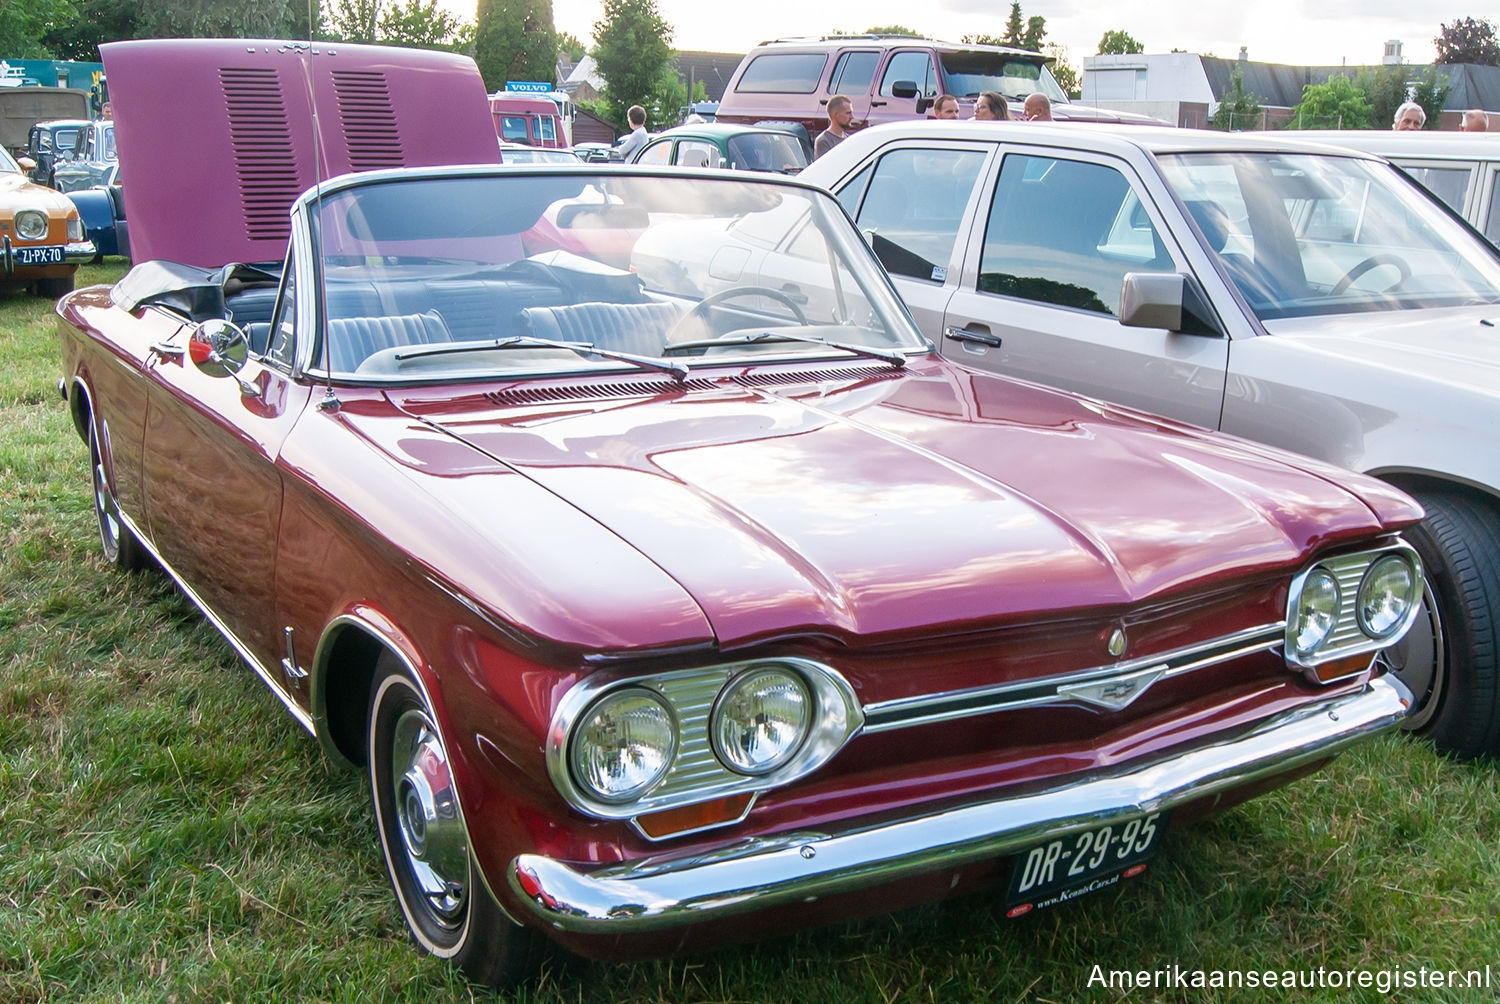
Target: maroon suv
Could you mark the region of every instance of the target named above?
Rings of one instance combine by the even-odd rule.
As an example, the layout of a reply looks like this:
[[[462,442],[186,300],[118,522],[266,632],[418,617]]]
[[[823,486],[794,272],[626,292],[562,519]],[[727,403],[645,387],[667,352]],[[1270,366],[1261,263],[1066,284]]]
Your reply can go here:
[[[957,44],[909,37],[833,36],[819,39],[779,40],[760,44],[744,57],[732,78],[717,112],[718,121],[752,123],[775,121],[801,124],[812,139],[827,126],[826,104],[831,96],[844,93],[853,101],[853,127],[929,116],[933,99],[945,92],[959,97],[961,118],[971,118],[974,100],[983,90],[1005,94],[1016,115],[1025,96],[1038,91],[1051,98],[1055,119],[1168,125],[1148,117],[1071,103],[1047,67],[1052,58],[1029,50],[1006,46]]]

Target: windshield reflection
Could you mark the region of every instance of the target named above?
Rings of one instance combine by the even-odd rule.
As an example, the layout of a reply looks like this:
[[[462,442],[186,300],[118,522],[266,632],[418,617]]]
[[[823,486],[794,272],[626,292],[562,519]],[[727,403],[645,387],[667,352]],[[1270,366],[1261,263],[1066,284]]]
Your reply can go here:
[[[872,349],[897,357],[927,347],[856,233],[828,195],[803,188],[732,180],[654,177],[615,170],[603,172],[442,171],[340,184],[310,204],[326,333],[329,370],[363,379],[420,379],[613,370],[671,357],[672,370],[726,360],[831,357]]]

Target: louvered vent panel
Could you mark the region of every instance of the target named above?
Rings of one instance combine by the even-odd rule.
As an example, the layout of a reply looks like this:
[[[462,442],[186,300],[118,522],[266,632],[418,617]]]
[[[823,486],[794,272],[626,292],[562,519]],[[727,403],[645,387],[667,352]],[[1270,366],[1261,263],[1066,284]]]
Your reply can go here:
[[[219,75],[228,113],[232,152],[245,220],[246,236],[256,240],[287,240],[290,233],[289,209],[300,192],[293,159],[285,153],[292,145],[284,100],[275,70],[262,68],[220,68]]]
[[[377,71],[334,70],[332,77],[351,168],[356,171],[371,170],[404,166],[405,160],[385,75]]]

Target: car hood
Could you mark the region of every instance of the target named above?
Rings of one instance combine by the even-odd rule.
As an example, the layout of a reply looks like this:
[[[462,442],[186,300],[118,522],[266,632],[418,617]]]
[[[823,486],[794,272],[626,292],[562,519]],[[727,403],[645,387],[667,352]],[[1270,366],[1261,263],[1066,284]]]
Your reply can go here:
[[[678,583],[703,610],[721,646],[804,633],[841,636],[967,629],[1128,605],[1298,565],[1315,546],[1416,519],[1421,511],[1397,492],[1359,475],[1301,471],[1272,450],[1139,419],[1072,396],[967,371],[929,358],[902,372],[876,366],[699,381],[681,390],[669,380],[628,381],[614,388],[532,389],[456,399],[391,393],[393,404],[529,478],[639,552]],[[487,514],[470,529],[476,535],[510,532]]]
[[[164,259],[209,269],[231,262],[263,263],[284,261],[292,202],[316,182],[344,173],[394,167],[499,163],[499,152],[483,81],[472,59],[451,53],[370,45],[234,39],[145,39],[100,45],[115,114],[117,151],[126,185],[124,196],[134,260]]]
[[[1367,368],[1395,375],[1408,385],[1426,381],[1448,390],[1461,389],[1494,398],[1500,391],[1500,304],[1459,307],[1419,309],[1281,319],[1264,322],[1265,329],[1276,337],[1294,339],[1309,351],[1353,361]]]
[[[5,171],[0,173],[0,208],[12,212],[22,208],[44,209],[52,217],[74,215],[76,211],[70,200],[64,195],[48,187],[33,183],[22,173]]]

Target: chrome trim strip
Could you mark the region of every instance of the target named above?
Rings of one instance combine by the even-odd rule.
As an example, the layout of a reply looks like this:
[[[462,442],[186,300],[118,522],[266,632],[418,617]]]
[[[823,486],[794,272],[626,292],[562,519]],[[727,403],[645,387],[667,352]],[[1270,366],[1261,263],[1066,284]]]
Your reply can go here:
[[[1160,669],[1159,679],[1167,679],[1279,646],[1285,638],[1285,621],[1248,629],[1207,642],[1145,657],[1045,678],[881,702],[865,706],[865,734],[952,720],[959,718],[1049,704],[1097,705],[1076,693],[1089,685],[1099,685]],[[1134,696],[1144,692],[1143,686]]]
[[[284,691],[275,680],[270,671],[257,660],[250,650],[227,626],[221,619],[165,560],[129,516],[122,511],[118,514],[121,520],[134,536],[178,587],[262,680],[293,716],[311,735],[317,736],[311,716]]]
[[[69,242],[64,247],[64,255],[65,263],[78,264],[90,262],[97,254],[96,247],[90,239],[76,242]]]
[[[663,856],[589,871],[533,853],[516,856],[507,872],[512,889],[541,923],[566,931],[602,936],[670,928],[877,886],[913,876],[1004,856],[1056,837],[1165,810],[1317,762],[1358,741],[1395,727],[1407,713],[1411,696],[1399,682],[1388,676],[1375,679],[1364,690],[1282,713],[1233,738],[1224,738],[1050,790],[989,801],[840,833],[792,832],[721,846],[702,856]]]

